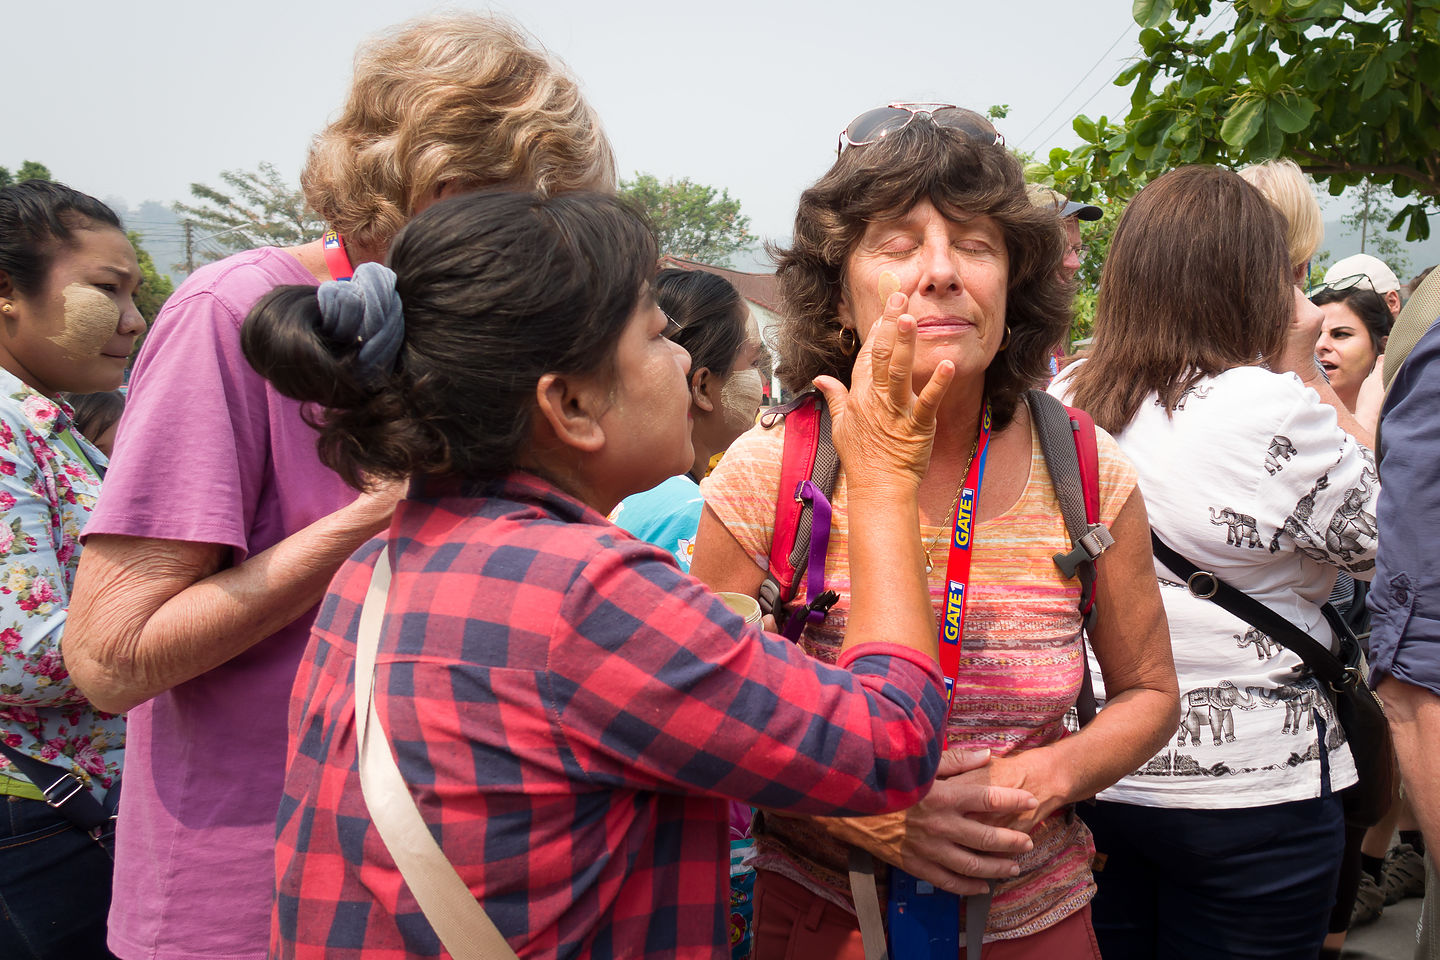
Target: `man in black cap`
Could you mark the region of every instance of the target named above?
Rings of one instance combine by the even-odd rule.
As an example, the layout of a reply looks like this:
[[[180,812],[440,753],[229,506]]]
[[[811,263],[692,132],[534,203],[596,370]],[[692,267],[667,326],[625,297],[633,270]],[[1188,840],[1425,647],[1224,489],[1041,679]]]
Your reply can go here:
[[[1079,220],[1096,221],[1102,217],[1103,212],[1099,207],[1072,201],[1057,191],[1033,183],[1029,188],[1030,199],[1037,206],[1052,206],[1062,222],[1065,232],[1067,247],[1059,275],[1068,283],[1072,281],[1085,256],[1085,245],[1081,242]]]

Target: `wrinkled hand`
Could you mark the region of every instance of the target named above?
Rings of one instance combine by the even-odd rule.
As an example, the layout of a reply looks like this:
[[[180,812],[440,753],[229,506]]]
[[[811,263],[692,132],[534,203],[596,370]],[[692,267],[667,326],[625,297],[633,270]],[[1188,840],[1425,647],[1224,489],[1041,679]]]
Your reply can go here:
[[[827,821],[827,828],[837,836],[866,849],[915,876],[949,892],[964,895],[987,891],[989,879],[1009,878],[1020,872],[1015,858],[1033,848],[1032,840],[1023,832],[987,823],[987,819],[1014,819],[1035,808],[1038,801],[1027,791],[979,782],[963,776],[985,767],[991,760],[989,751],[952,748],[944,752],[934,787],[920,803],[901,813],[875,817]]]
[[[1280,357],[1269,365],[1274,372],[1294,372],[1305,382],[1309,383],[1322,375],[1315,357],[1315,348],[1323,326],[1324,314],[1306,298],[1297,285],[1294,289],[1295,306]]]
[[[372,535],[377,534],[389,526],[396,505],[408,492],[409,480],[390,480],[375,483],[357,496],[355,500],[342,509],[346,512],[346,519],[358,529],[368,529]]]
[[[993,759],[987,765],[968,771],[956,778],[973,787],[1007,788],[1026,792],[1037,801],[1035,806],[1023,810],[999,811],[978,814],[977,819],[986,824],[1029,833],[1046,817],[1062,806],[1072,801],[1069,785],[1064,776],[1064,765],[1054,762],[1047,748],[1041,747]]]
[[[901,480],[918,485],[928,466],[938,407],[956,372],[952,361],[941,361],[918,396],[913,392],[912,378],[917,332],[916,320],[903,312],[909,300],[901,293],[892,294],[855,361],[849,391],[834,377],[822,376],[813,381],[828,403],[833,418],[833,438],[852,492],[868,484],[886,486]]]
[[[1361,385],[1358,392],[1354,412],[1356,420],[1365,428],[1373,432],[1377,430],[1385,394],[1383,378],[1385,356],[1382,354],[1377,357],[1374,366]]]

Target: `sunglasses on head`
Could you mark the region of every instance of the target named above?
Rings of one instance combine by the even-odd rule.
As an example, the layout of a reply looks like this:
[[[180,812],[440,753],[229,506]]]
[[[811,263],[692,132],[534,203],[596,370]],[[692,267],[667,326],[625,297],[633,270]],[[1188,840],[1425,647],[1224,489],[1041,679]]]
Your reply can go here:
[[[924,118],[939,126],[957,130],[968,138],[988,146],[1003,145],[1004,139],[987,118],[971,110],[944,103],[908,103],[900,102],[869,110],[853,119],[840,134],[837,149],[837,157],[848,147],[857,147],[872,144],[908,126],[918,118]]]
[[[1307,293],[1307,297],[1312,297],[1327,290],[1342,291],[1358,286],[1366,290],[1374,291],[1373,283],[1367,274],[1361,273],[1340,278],[1327,282],[1323,282],[1311,288]]]

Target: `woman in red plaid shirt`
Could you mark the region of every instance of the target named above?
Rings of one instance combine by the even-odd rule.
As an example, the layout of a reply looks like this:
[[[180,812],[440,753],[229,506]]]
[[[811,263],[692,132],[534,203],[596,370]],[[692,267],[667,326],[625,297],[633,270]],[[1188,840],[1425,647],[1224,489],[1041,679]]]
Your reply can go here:
[[[243,331],[247,358],[285,394],[319,405],[321,458],[354,485],[402,476],[412,482],[387,534],[361,549],[337,575],[317,621],[294,691],[285,797],[280,810],[272,955],[279,957],[431,958],[444,952],[370,821],[356,771],[354,664],[358,616],[379,550],[388,549],[394,573],[377,656],[374,700],[410,793],[459,875],[521,957],[727,957],[727,799],[819,816],[895,811],[918,800],[936,774],[943,695],[915,505],[939,403],[954,370],[942,364],[917,398],[911,386],[915,320],[886,309],[846,388],[822,377],[850,487],[852,569],[856,584],[845,653],[834,668],[740,620],[660,549],[634,539],[604,520],[617,501],[689,466],[688,355],[666,337],[670,324],[651,294],[656,244],[641,221],[607,196],[488,193],[446,200],[417,217],[394,242],[390,269],[366,263],[349,283],[279,289],[257,304]]]

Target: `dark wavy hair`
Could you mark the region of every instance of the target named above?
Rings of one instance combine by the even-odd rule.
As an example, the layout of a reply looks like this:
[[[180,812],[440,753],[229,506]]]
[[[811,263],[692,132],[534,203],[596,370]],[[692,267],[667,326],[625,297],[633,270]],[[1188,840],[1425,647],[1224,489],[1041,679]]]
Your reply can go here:
[[[1010,342],[985,371],[985,390],[998,428],[1008,423],[1023,392],[1047,380],[1049,354],[1070,327],[1072,290],[1058,275],[1065,249],[1063,229],[1052,208],[1031,205],[1019,163],[1003,146],[977,143],[959,131],[920,119],[872,144],[846,150],[818,182],[801,194],[791,246],[770,248],[778,266],[781,318],[777,348],[781,381],[792,391],[803,391],[817,375],[828,374],[847,384],[855,357],[842,340],[838,309],[848,259],[871,222],[897,218],[925,199],[946,216],[957,220],[979,214],[991,216],[1001,226],[1009,260],[1006,320],[1010,327]]]
[[[1372,348],[1377,355],[1384,352],[1384,340],[1389,334],[1393,325],[1394,317],[1382,296],[1372,290],[1357,285],[1343,290],[1323,289],[1310,298],[1317,307],[1332,303],[1343,303],[1362,321],[1368,332]]]
[[[56,253],[63,247],[75,245],[75,231],[102,226],[121,229],[121,223],[115,213],[104,203],[61,183],[45,180],[28,180],[0,188],[0,267],[18,292],[29,295],[37,293],[44,284]]]
[[[1175,409],[1186,390],[1203,378],[1280,353],[1294,310],[1294,284],[1283,215],[1254,187],[1233,172],[1218,167],[1190,166],[1170,171],[1145,186],[1130,203],[1117,223],[1101,277],[1090,360],[1075,367],[1073,402],[1111,434],[1124,430],[1153,393],[1167,409]]]
[[[717,377],[723,378],[731,372],[735,358],[745,341],[745,308],[741,296],[733,285],[723,278],[710,273],[669,268],[659,272],[654,282],[655,298],[661,309],[682,327],[673,340],[690,353],[692,372],[704,367]]]
[[[530,435],[537,382],[546,373],[586,375],[612,369],[619,338],[654,275],[658,254],[654,238],[643,219],[612,196],[571,192],[552,197],[507,191],[471,194],[442,201],[421,213],[399,232],[389,255],[404,313],[404,342],[394,371],[378,382],[359,367],[356,343],[332,341],[321,334],[319,305],[314,286],[279,287],[254,306],[242,329],[242,346],[251,365],[283,394],[318,407],[311,419],[319,430],[319,458],[358,490],[369,479],[455,474],[469,482],[483,482],[516,469]]]

